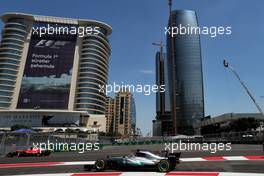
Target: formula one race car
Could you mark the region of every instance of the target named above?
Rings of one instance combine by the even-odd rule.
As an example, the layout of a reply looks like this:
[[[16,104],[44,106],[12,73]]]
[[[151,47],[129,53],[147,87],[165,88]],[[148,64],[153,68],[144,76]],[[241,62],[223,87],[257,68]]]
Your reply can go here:
[[[47,150],[35,149],[32,147],[30,149],[24,150],[17,150],[14,152],[10,152],[5,156],[8,157],[13,157],[15,156],[20,157],[35,156],[46,156],[50,155],[51,151]]]
[[[160,172],[168,172],[174,170],[176,166],[179,162],[179,160],[181,153],[170,153],[166,152],[164,156],[160,156],[153,153],[149,151],[145,151],[137,150],[134,155],[130,155],[119,157],[109,157],[108,156],[106,160],[96,160],[94,164],[92,165],[85,165],[83,170],[90,171],[94,169],[97,171],[102,171],[106,169],[115,170],[136,170],[149,169],[156,170]]]

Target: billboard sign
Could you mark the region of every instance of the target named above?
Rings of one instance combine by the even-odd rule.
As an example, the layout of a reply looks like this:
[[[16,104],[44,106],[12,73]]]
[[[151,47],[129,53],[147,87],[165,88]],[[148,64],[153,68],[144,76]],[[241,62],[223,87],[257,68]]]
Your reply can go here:
[[[68,109],[68,105],[71,81],[72,72],[75,49],[77,35],[65,34],[47,34],[40,36],[32,32],[26,63],[24,68],[24,72],[18,101],[17,108],[24,109],[30,109],[34,108],[41,109]],[[35,23],[35,25],[42,25],[46,25],[42,23]]]

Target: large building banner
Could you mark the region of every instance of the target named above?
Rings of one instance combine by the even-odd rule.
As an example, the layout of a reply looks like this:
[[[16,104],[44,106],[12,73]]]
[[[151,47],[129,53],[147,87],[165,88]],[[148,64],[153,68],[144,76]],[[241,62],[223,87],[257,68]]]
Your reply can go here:
[[[17,108],[29,109],[33,108],[44,109],[67,109],[68,107],[71,79],[73,64],[75,49],[77,35],[65,34],[48,33],[40,36],[39,33],[32,31],[32,35],[30,43],[26,62],[18,101]],[[46,24],[40,23],[36,23],[35,26],[45,26]]]

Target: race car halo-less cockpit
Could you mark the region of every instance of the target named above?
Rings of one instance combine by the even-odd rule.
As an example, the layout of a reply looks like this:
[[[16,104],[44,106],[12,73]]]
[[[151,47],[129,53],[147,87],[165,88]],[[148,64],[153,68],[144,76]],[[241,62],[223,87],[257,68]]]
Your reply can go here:
[[[160,172],[168,172],[174,170],[176,166],[179,162],[179,160],[181,153],[168,153],[166,150],[164,156],[158,155],[155,154],[149,151],[138,150],[133,154],[135,155],[129,155],[118,157],[110,157],[108,156],[106,160],[101,159],[94,161],[96,162],[92,165],[85,165],[84,168],[86,171],[94,169],[97,171],[104,171],[105,169],[116,170],[137,170],[148,169],[152,169],[156,170]]]

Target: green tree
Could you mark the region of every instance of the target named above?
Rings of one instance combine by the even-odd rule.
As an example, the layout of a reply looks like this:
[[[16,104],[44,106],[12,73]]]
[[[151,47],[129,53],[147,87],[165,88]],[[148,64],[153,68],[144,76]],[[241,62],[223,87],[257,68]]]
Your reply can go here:
[[[239,118],[239,119],[232,121],[230,124],[231,131],[235,131],[238,132],[242,131],[246,131],[254,129],[255,130],[260,125],[259,121],[254,118]]]

